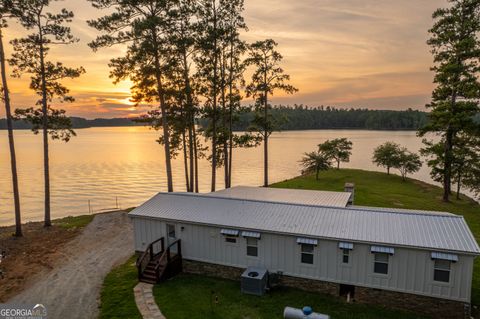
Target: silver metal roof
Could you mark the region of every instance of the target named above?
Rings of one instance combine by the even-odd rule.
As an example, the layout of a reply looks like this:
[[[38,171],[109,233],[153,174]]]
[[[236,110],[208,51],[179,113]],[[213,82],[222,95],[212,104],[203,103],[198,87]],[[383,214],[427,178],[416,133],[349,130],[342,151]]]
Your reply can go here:
[[[480,254],[479,247],[462,216],[448,214],[420,213],[416,211],[409,213],[405,210],[399,212],[373,208],[349,208],[310,206],[306,205],[265,202],[254,200],[244,200],[216,197],[209,195],[189,195],[170,193],[160,193],[131,212],[129,216],[135,216],[209,225],[250,231],[280,233],[292,235],[343,241],[350,241],[384,245],[414,247],[427,249]]]
[[[346,207],[350,196],[350,192],[341,192],[319,191],[311,190],[289,189],[257,187],[239,186],[233,187],[206,194],[206,196],[218,197],[248,200],[256,200],[281,203],[298,204],[318,206]]]

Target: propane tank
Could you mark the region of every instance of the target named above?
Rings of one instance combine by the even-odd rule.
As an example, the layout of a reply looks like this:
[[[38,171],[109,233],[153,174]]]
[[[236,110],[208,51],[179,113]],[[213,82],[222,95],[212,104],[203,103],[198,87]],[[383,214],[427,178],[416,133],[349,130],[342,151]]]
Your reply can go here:
[[[287,319],[330,319],[330,316],[323,314],[313,312],[312,308],[308,306],[307,306],[302,309],[300,309],[289,307],[285,307],[284,312],[284,318]]]

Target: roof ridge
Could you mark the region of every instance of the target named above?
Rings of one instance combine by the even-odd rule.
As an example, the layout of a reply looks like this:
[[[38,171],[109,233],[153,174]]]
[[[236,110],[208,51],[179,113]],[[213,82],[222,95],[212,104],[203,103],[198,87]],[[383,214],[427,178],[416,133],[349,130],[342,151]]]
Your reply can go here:
[[[217,196],[200,193],[187,193],[165,192],[160,192],[156,195],[166,195],[181,196],[186,197],[190,196],[202,198],[211,198],[224,200],[241,201],[263,203],[267,203],[287,206],[286,205],[306,207],[317,208],[329,208],[341,210],[345,210],[365,212],[371,212],[389,214],[412,215],[429,216],[449,218],[463,218],[463,216],[454,214],[447,212],[443,213],[434,211],[424,211],[429,213],[413,212],[391,211],[385,211],[385,209],[391,209],[388,207],[379,207],[363,206],[362,208],[349,206],[343,207],[323,205],[304,204],[298,203],[275,202],[275,201],[252,199],[247,199]],[[395,210],[396,208],[390,208]]]

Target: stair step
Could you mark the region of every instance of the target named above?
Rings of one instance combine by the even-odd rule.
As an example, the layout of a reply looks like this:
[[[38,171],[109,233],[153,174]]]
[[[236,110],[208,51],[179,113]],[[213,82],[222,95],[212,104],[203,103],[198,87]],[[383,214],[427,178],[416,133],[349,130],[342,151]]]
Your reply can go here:
[[[143,278],[139,281],[151,284],[155,284],[157,283],[156,280],[146,279],[148,278]]]

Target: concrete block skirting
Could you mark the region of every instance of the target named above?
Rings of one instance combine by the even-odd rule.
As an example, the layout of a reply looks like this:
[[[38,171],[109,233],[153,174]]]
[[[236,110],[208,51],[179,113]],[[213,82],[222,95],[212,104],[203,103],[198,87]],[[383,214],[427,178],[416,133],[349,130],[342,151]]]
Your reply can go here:
[[[461,319],[470,318],[470,304],[462,302],[412,294],[371,288],[365,287],[355,286],[355,302],[383,306],[387,308],[413,312],[422,315],[432,316],[434,318],[438,318]],[[197,274],[234,280],[238,280],[245,269],[183,259],[183,271],[187,273]],[[336,296],[339,296],[340,284],[311,279],[307,279],[283,275],[280,278],[280,284],[284,286]]]

